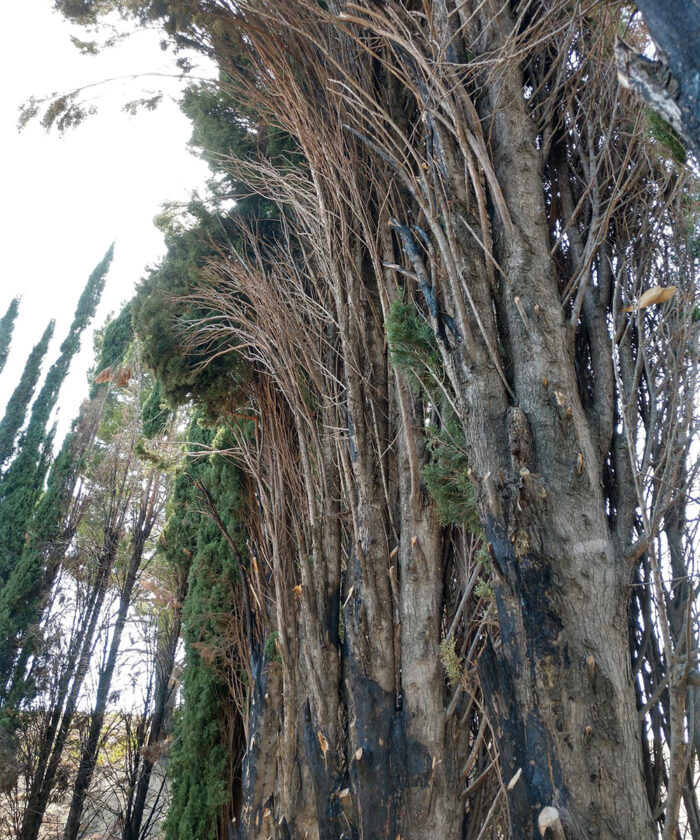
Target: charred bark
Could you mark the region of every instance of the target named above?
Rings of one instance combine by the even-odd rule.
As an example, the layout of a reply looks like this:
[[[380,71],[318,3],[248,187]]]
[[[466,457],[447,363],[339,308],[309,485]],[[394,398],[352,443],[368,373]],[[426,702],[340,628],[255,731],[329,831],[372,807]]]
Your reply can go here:
[[[697,55],[700,41],[700,10],[695,3],[670,4],[656,0],[638,0],[637,5],[643,13],[659,52],[659,57],[653,61],[639,54],[622,42],[617,46],[618,66],[621,80],[636,91],[649,105],[666,119],[692,149],[697,158],[700,154],[700,60]]]

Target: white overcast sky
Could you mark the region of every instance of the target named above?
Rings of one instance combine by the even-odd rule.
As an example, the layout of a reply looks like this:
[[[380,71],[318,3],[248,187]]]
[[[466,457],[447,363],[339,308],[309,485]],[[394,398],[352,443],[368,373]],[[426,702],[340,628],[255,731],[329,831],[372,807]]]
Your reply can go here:
[[[0,207],[0,316],[15,295],[23,295],[8,362],[0,379],[0,415],[20,375],[26,356],[52,317],[58,321],[47,360],[53,361],[69,326],[80,293],[88,277],[114,240],[115,256],[94,327],[129,298],[148,265],[155,264],[164,253],[163,239],[151,221],[165,201],[186,201],[193,189],[202,189],[209,173],[206,165],[187,149],[191,128],[174,101],[183,82],[147,77],[137,82],[116,82],[95,88],[93,94],[99,112],[80,127],[60,136],[55,130],[48,135],[37,122],[17,133],[18,108],[30,95],[40,96],[127,74],[175,72],[172,55],[161,51],[157,32],[139,31],[122,46],[97,57],[82,56],[69,40],[71,32],[86,40],[85,32],[70,27],[52,9],[52,0],[21,0],[6,5],[0,39],[0,173],[2,188]],[[92,360],[92,331],[85,333],[80,357],[76,359],[60,398],[59,437],[65,433],[87,389],[85,373]],[[157,110],[130,117],[120,111],[122,103],[162,89],[170,94]],[[211,74],[211,68],[199,67],[201,75]]]

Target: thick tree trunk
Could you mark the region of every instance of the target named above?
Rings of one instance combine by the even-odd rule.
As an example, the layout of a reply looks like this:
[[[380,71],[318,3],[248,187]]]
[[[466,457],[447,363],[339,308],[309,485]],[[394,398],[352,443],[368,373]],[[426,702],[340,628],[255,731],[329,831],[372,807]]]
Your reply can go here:
[[[520,95],[522,81],[514,74],[484,107],[491,115],[494,168],[513,223],[508,232],[498,219],[494,221],[495,256],[512,286],[502,298],[498,327],[516,408],[503,392],[493,395],[495,372],[477,372],[467,387],[467,405],[479,404],[484,419],[473,433],[472,413],[463,417],[475,471],[481,484],[482,512],[496,580],[501,645],[482,664],[482,677],[499,740],[504,778],[523,773],[509,794],[513,834],[536,838],[538,813],[546,806],[558,807],[569,840],[592,835],[652,837],[655,833],[642,781],[640,739],[630,670],[627,610],[628,561],[616,552],[605,512],[605,503],[596,467],[599,461],[589,419],[581,406],[572,360],[572,333],[560,307],[551,260],[539,163],[533,128]]]
[[[244,354],[255,374],[249,397],[257,418],[254,443],[242,442],[256,491],[250,530],[256,560],[254,608],[269,640],[276,631],[280,663],[254,660],[240,838],[484,837],[489,830],[521,839],[545,836],[541,819],[557,810],[556,833],[567,839],[656,836],[642,765],[641,735],[630,663],[629,583],[641,550],[629,546],[640,533],[635,451],[646,439],[635,431],[645,334],[633,302],[648,281],[648,255],[632,266],[632,249],[652,247],[628,209],[646,189],[651,213],[662,190],[652,165],[634,180],[649,151],[635,135],[637,112],[619,116],[618,91],[609,80],[615,19],[555,2],[538,5],[465,2],[331,4],[242,0],[231,13],[230,35],[254,66],[243,105],[293,136],[305,162],[299,173],[241,161],[235,174],[282,208],[279,242],[247,242],[248,251],[211,268],[193,300],[214,312],[199,332],[200,348],[210,349],[213,336]],[[426,492],[424,467],[436,464],[426,439],[445,431],[453,419],[461,462],[441,480],[465,502],[471,480],[488,554],[498,627],[489,626],[489,589],[464,548],[467,515],[450,519],[464,541],[458,549]],[[403,340],[413,361],[391,371],[388,324],[396,305],[418,303]],[[448,693],[444,670],[459,684]]]

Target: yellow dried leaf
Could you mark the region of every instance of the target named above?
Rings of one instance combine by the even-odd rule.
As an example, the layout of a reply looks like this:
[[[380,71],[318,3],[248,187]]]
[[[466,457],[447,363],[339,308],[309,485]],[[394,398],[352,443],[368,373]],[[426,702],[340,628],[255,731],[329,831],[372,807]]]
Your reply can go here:
[[[125,387],[128,383],[131,376],[131,371],[129,367],[124,367],[119,369],[114,375],[112,381],[119,387]]]
[[[324,758],[324,763],[326,760],[326,755],[328,748],[328,743],[322,732],[319,730],[317,733],[317,735],[320,747],[322,753]]]
[[[655,287],[646,291],[641,297],[639,301],[639,308],[644,308],[653,304],[662,303],[672,298],[677,289],[675,286],[670,286],[666,287]]]
[[[301,596],[302,590],[302,585],[300,584],[296,585],[293,589],[293,591],[296,595]]]
[[[113,381],[112,380],[113,372],[113,366],[108,366],[98,373],[95,377],[93,381],[94,384],[101,384]]]
[[[653,287],[642,294],[636,306],[632,307],[624,307],[622,311],[627,312],[631,312],[637,309],[643,309],[655,304],[663,303],[671,299],[677,290],[677,286],[669,286],[667,287],[660,286]]]

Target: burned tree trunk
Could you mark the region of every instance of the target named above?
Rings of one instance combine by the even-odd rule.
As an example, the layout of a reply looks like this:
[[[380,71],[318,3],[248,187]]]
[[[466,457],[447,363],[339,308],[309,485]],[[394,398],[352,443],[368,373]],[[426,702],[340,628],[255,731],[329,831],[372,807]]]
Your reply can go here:
[[[613,64],[617,12],[597,5],[575,11],[557,0],[527,6],[489,2],[321,3],[252,0],[222,7],[211,28],[209,45],[234,81],[228,89],[234,106],[291,137],[296,165],[266,156],[231,161],[235,177],[276,208],[278,227],[265,236],[243,225],[238,244],[204,267],[186,302],[207,315],[189,322],[187,353],[237,352],[251,370],[240,405],[249,421],[231,452],[250,476],[248,605],[265,640],[265,659],[241,642],[251,672],[239,837],[484,837],[487,831],[515,837],[656,837],[659,821],[667,838],[676,830],[682,787],[689,655],[667,615],[674,598],[663,577],[665,515],[688,491],[688,473],[674,467],[689,455],[697,350],[692,287],[697,262],[684,227],[692,192],[685,176],[641,130],[638,105],[616,86]],[[636,703],[666,704],[668,767],[660,744],[652,761]],[[660,622],[639,640],[643,620],[629,591],[643,557]],[[636,696],[629,647],[639,668],[653,674]]]
[[[642,11],[659,53],[655,60],[648,59],[623,42],[617,44],[618,71],[623,84],[630,86],[655,110],[665,118],[692,149],[696,157],[700,156],[700,59],[697,52],[700,41],[700,8],[694,3],[670,4],[656,0],[638,0],[637,5]]]

